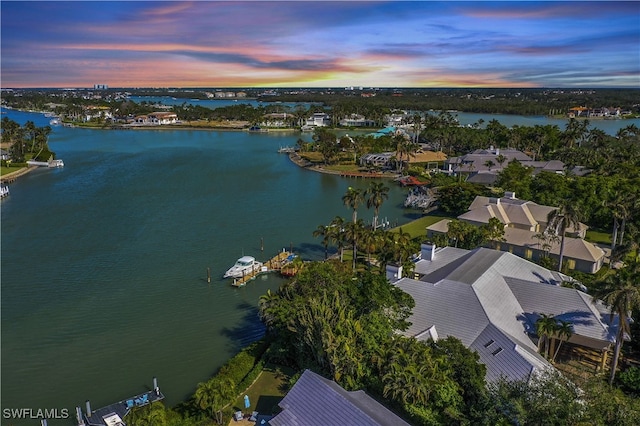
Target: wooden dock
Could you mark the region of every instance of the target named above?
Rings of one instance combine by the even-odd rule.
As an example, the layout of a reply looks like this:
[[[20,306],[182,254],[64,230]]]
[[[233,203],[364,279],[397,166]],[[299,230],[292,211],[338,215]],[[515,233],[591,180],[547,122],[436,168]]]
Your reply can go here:
[[[132,409],[148,405],[154,402],[163,400],[164,396],[158,387],[156,377],[153,380],[153,389],[135,396],[95,410],[91,409],[89,401],[86,401],[86,412],[83,412],[81,407],[76,407],[76,415],[78,426],[101,426],[124,425],[124,419]]]
[[[283,266],[287,265],[292,260],[289,260],[292,253],[284,250],[280,252],[275,256],[263,264],[263,267],[246,274],[242,277],[238,278],[234,278],[232,285],[236,287],[241,287],[245,285],[249,281],[253,279],[257,276],[264,273],[272,272],[281,270]]]

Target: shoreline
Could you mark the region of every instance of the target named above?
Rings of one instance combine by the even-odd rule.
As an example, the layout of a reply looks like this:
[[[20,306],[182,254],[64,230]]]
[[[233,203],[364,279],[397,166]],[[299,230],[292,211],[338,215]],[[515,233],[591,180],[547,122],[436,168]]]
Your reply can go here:
[[[323,166],[315,165],[307,160],[303,159],[296,151],[288,154],[289,159],[298,166],[305,169],[320,173],[336,175],[344,177],[352,177],[388,179],[395,179],[401,176],[398,174],[371,173],[369,172],[345,172],[325,169]]]
[[[0,183],[7,183],[15,181],[18,178],[28,173],[37,168],[38,167],[29,167],[27,166],[14,171],[2,176],[0,176]]]

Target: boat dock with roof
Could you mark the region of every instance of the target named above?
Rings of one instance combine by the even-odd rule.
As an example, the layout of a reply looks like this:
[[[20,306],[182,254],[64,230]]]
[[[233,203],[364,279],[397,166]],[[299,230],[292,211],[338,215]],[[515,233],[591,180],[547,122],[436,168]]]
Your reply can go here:
[[[155,376],[153,379],[153,389],[149,391],[98,409],[92,411],[89,400],[86,401],[86,413],[82,411],[81,407],[76,407],[76,415],[78,426],[125,426],[124,418],[133,408],[145,406],[157,401],[165,399],[159,388]]]

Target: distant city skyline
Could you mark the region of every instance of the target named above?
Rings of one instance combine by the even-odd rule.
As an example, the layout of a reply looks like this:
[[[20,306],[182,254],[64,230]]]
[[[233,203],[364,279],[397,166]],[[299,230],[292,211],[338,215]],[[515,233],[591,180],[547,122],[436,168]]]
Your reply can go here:
[[[4,0],[0,2],[1,22],[1,88],[58,87],[93,87],[97,84],[119,87],[399,87],[585,87],[640,88],[640,2],[573,1],[565,2],[453,2],[419,1],[408,2],[216,1],[137,1],[41,2]]]

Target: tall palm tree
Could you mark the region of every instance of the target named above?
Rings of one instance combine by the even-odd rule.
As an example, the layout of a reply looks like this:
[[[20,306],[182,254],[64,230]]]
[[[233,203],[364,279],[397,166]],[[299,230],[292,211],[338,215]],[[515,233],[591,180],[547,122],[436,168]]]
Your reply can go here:
[[[618,325],[610,376],[609,381],[610,386],[613,382],[622,346],[625,335],[630,335],[630,313],[635,309],[640,308],[640,263],[636,261],[632,261],[626,266],[609,274],[600,282],[600,286],[597,289],[595,296],[601,299],[610,309],[610,323],[617,314],[618,320]]]
[[[549,354],[550,344],[550,337],[555,333],[557,325],[556,319],[551,315],[544,314],[540,314],[540,318],[536,321],[535,325],[536,329],[536,333],[539,339],[538,342],[538,351],[548,359]]]
[[[555,233],[561,237],[559,257],[558,271],[561,271],[563,262],[565,242],[565,234],[568,228],[572,227],[576,230],[580,230],[580,213],[574,201],[569,199],[564,199],[559,208],[550,212],[547,218],[548,223],[547,228],[555,231]]]
[[[352,220],[354,224],[357,219],[357,208],[364,200],[364,198],[361,190],[353,187],[349,187],[346,192],[342,199],[344,205],[352,209],[353,213],[352,214]]]
[[[362,219],[360,219],[355,222],[347,223],[345,227],[345,238],[352,244],[353,256],[352,265],[354,272],[356,268],[357,252],[358,245],[363,233],[363,231],[365,228]]]
[[[374,207],[373,230],[377,229],[377,224],[378,220],[379,210],[384,201],[389,198],[389,187],[385,186],[383,182],[373,182],[370,187],[365,190],[364,195],[366,202],[367,208]]]
[[[313,236],[316,237],[322,237],[322,243],[324,247],[325,251],[325,260],[327,260],[328,256],[328,247],[331,239],[329,226],[321,225],[319,225],[316,230],[313,231]]]
[[[569,321],[560,320],[556,323],[554,339],[556,337],[559,341],[551,360],[552,363],[555,362],[557,356],[559,352],[561,345],[563,341],[568,341],[573,334],[573,326]]]
[[[23,125],[26,135],[28,136],[31,141],[31,147],[30,152],[34,151],[35,138],[36,134],[36,127],[33,121],[27,121],[24,126]]]
[[[345,239],[344,236],[344,220],[341,216],[336,216],[331,222],[329,226],[329,237],[330,241],[336,244],[340,253],[340,262],[344,261],[343,260],[343,255]]]

